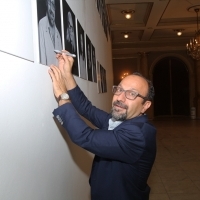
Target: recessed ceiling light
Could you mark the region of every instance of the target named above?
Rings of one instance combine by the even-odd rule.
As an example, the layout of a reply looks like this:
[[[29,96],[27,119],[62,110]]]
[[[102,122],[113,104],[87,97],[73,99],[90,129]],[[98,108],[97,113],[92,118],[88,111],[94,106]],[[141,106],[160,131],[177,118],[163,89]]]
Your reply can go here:
[[[131,32],[123,32],[121,33],[125,36],[123,37],[127,39],[128,37],[129,39],[129,34],[131,34]]]
[[[124,14],[126,19],[130,19],[132,16],[132,14],[136,11],[132,10],[122,10],[121,13]]]
[[[178,36],[181,36],[182,34],[183,29],[175,29],[174,31],[176,32]]]

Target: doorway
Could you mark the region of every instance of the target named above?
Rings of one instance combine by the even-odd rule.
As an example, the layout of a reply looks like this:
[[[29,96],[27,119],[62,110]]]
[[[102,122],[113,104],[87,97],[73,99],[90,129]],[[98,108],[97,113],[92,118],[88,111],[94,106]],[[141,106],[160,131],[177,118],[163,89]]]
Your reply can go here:
[[[186,65],[183,61],[178,58],[174,57],[168,57],[161,59],[155,66],[153,72],[153,82],[155,90],[154,105],[154,116],[188,116],[190,115],[189,92],[189,73],[188,69]]]

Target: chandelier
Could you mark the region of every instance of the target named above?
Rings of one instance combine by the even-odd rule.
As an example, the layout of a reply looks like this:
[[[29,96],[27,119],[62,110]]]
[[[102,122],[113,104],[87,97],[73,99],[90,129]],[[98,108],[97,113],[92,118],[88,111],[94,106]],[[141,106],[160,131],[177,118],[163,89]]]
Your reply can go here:
[[[198,14],[200,9],[198,8],[196,7],[198,6],[192,6],[194,7],[190,7],[188,10],[189,12],[191,8],[194,8],[195,13],[196,11],[197,17],[197,30],[195,31],[195,35],[191,40],[190,38],[190,42],[186,44],[187,52],[188,55],[192,57],[192,58],[196,60],[200,60],[200,32],[198,24]]]
[[[122,77],[121,76],[122,79],[129,75],[129,73],[124,73]]]

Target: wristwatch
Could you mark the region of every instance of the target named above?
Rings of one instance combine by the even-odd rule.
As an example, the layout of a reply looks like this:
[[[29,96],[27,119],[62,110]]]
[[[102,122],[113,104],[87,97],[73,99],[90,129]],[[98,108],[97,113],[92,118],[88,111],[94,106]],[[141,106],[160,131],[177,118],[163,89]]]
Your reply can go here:
[[[59,97],[58,99],[59,101],[62,100],[68,100],[69,99],[69,95],[66,93],[62,93]]]

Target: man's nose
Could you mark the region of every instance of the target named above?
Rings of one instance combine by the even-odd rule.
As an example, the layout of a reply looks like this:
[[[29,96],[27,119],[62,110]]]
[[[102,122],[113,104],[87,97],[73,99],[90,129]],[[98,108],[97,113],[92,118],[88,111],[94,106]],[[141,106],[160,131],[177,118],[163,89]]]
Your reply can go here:
[[[120,95],[119,94],[117,99],[120,101],[125,102],[126,98],[124,90]]]

